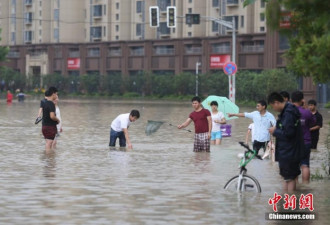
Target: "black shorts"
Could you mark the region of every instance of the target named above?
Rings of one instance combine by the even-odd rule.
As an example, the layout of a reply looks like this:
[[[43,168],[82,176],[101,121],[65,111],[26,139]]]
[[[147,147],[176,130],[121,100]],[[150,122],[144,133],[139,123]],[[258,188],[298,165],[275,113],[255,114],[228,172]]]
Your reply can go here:
[[[294,179],[301,174],[300,167],[300,163],[298,162],[287,162],[279,161],[279,164],[280,174],[284,179],[286,181],[292,180]]]

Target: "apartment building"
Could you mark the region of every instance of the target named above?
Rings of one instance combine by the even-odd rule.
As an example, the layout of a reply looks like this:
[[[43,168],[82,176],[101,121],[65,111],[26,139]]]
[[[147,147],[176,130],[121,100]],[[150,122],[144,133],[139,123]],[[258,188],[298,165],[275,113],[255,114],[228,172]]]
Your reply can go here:
[[[44,43],[74,43],[131,40],[143,40],[219,36],[229,34],[233,31],[214,22],[213,19],[218,18],[229,21],[235,18],[236,29],[239,34],[254,33],[266,33],[264,9],[265,5],[264,0],[259,0],[244,9],[242,0],[119,0],[7,0],[0,0],[0,26],[2,32],[0,45],[18,45]],[[166,11],[168,6],[176,6],[176,27],[168,29],[166,21],[167,17]],[[150,27],[149,10],[151,6],[159,6],[159,26],[154,28]],[[186,14],[200,14],[200,24],[188,25],[185,18]]]

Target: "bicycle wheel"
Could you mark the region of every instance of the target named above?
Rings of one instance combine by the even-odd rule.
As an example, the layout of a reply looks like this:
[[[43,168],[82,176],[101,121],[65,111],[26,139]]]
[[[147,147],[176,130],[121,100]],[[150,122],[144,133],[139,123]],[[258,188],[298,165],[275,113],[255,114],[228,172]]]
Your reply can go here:
[[[243,179],[241,183],[241,185],[244,185],[243,188],[244,191],[251,192],[255,192],[260,193],[261,191],[261,187],[259,183],[256,178],[253,177],[248,175],[243,175]],[[239,178],[238,180],[238,175],[232,178],[225,184],[224,189],[233,191],[237,191],[238,182]],[[243,187],[238,188],[241,190],[242,188]]]

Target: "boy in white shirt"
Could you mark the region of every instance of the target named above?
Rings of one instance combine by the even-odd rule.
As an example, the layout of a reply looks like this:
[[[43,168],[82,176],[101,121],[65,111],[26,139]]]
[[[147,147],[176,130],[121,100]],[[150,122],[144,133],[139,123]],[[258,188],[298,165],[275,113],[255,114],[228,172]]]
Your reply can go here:
[[[119,141],[120,147],[126,147],[126,143],[127,141],[128,149],[132,149],[132,145],[128,134],[128,128],[131,122],[135,122],[140,116],[140,114],[138,110],[132,110],[131,113],[121,114],[119,115],[113,120],[111,124],[110,135],[110,141],[109,145],[110,147],[114,147],[116,143],[117,138],[119,138]]]

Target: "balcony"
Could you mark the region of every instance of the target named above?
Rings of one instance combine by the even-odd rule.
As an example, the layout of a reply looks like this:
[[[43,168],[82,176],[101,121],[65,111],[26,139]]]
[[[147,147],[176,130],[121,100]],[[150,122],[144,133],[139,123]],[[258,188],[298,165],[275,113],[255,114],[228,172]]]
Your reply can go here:
[[[237,7],[239,5],[239,1],[237,0],[227,0],[227,6],[230,7]]]
[[[264,50],[264,46],[262,45],[244,45],[246,46],[241,46],[242,52],[246,53],[257,52],[263,52]]]
[[[102,5],[94,5],[93,8],[93,19],[97,20],[102,18]]]
[[[90,34],[93,41],[97,41],[102,39],[102,27],[91,27],[90,30]]]
[[[24,5],[28,7],[32,6],[33,1],[31,0],[24,0]]]
[[[24,22],[25,25],[32,25],[33,19],[33,13],[31,12],[27,13],[25,13]]]

